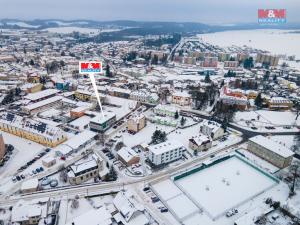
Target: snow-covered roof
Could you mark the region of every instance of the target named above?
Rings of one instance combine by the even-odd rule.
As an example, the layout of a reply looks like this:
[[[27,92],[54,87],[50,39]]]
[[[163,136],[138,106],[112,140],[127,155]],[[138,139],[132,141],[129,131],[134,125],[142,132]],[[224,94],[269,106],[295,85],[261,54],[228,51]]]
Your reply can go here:
[[[22,183],[21,189],[22,191],[25,190],[36,189],[38,186],[38,179],[36,178],[32,178],[34,179],[27,180]]]
[[[248,140],[252,142],[253,142],[281,156],[286,158],[291,156],[294,155],[294,152],[293,152],[286,147],[272,140],[261,135],[260,135],[253,137]]]
[[[59,91],[60,90],[52,89],[46,89],[46,90],[34,93],[31,93],[24,97],[26,99],[28,99],[32,101],[35,101],[39,99],[47,97],[51,95],[57,94]]]
[[[41,216],[43,207],[42,205],[34,204],[21,200],[13,207],[12,211],[11,220],[13,222],[17,222],[28,221],[30,217],[32,217]]]
[[[56,141],[57,138],[60,138],[64,136],[64,133],[61,129],[42,122],[27,118],[19,116],[15,114],[5,112],[5,113],[0,114],[0,123],[6,124],[20,129],[28,131],[28,132],[43,136]]]
[[[113,201],[113,203],[118,210],[127,222],[132,218],[133,214],[140,210],[140,212],[144,211],[144,206],[138,202],[131,191],[120,191],[116,196]]]
[[[150,151],[154,154],[158,155],[178,148],[184,148],[184,145],[180,142],[176,140],[172,140],[164,142],[163,142],[159,144],[153,145],[148,147],[149,151]]]
[[[118,155],[126,162],[128,162],[135,157],[138,157],[138,154],[132,149],[128,147],[123,147],[118,151]]]
[[[72,177],[77,176],[75,175],[80,174],[85,171],[93,168],[97,168],[98,166],[98,165],[95,159],[94,160],[93,158],[88,161],[72,165],[70,168],[71,168],[71,171],[68,172],[68,175]]]
[[[203,135],[198,135],[198,136],[190,138],[189,141],[191,141],[198,146],[201,146],[202,145],[210,142],[210,140],[207,136]]]
[[[74,127],[78,127],[79,129],[83,127],[88,124],[89,124],[89,123],[91,119],[91,117],[87,116],[83,115],[85,116],[82,116],[76,119],[69,123],[70,126]]]
[[[81,112],[87,110],[91,109],[90,108],[89,106],[80,106],[78,107],[77,107],[71,110],[73,112]]]
[[[67,155],[74,150],[69,146],[62,144],[54,148],[54,151],[58,153],[59,154],[63,155]]]
[[[288,104],[292,103],[292,101],[288,99],[281,97],[273,97],[268,101],[272,104],[284,104],[288,103]]]
[[[98,134],[94,132],[89,130],[84,130],[83,132],[78,134],[74,136],[63,144],[66,145],[75,150],[76,149],[80,147],[80,146],[84,144],[88,141],[95,137]]]
[[[72,220],[72,222],[65,224],[68,225],[73,225],[71,224],[80,225],[87,225],[85,224],[92,225],[111,225],[112,223],[112,219],[111,221],[112,216],[107,209],[103,206],[97,209],[92,209],[76,217]]]
[[[218,123],[214,121],[205,120],[204,122],[203,120],[202,126],[204,126],[210,129],[212,133],[215,133],[220,127],[221,129],[221,124]]]
[[[181,91],[177,91],[175,92],[171,95],[175,96],[187,98],[191,97],[191,95],[185,91],[179,92]]]
[[[104,112],[104,118],[100,113],[95,116],[95,117],[91,119],[91,122],[98,124],[102,124],[106,122],[116,116],[114,113],[106,112]]]
[[[31,104],[26,106],[24,106],[24,110],[29,111],[39,108],[46,105],[51,104],[55,102],[61,101],[63,97],[59,96],[55,96],[50,98]]]
[[[135,123],[139,123],[140,120],[145,118],[145,115],[143,114],[133,114],[129,119],[129,120],[133,120]]]
[[[164,105],[160,104],[158,105],[153,109],[157,110],[168,111],[173,112],[180,111],[174,106],[168,105]]]

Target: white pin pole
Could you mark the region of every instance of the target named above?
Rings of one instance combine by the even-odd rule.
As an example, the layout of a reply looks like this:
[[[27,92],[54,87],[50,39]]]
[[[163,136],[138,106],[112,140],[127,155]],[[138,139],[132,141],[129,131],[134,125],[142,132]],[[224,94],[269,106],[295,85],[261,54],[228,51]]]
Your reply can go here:
[[[90,74],[91,83],[92,83],[94,90],[98,103],[100,107],[101,113],[104,120],[104,115],[101,103],[100,98],[96,84],[94,74],[93,72],[92,74]]]

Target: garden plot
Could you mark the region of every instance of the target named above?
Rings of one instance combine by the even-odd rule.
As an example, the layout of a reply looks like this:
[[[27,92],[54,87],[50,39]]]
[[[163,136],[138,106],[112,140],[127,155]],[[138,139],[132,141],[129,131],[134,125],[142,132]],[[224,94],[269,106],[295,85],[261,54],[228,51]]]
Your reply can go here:
[[[239,206],[254,198],[277,184],[277,182],[236,157],[233,157],[222,162],[193,174],[177,180],[175,183],[194,203],[200,207],[203,207],[204,211],[213,219],[217,219],[218,217],[222,216],[229,210]]]

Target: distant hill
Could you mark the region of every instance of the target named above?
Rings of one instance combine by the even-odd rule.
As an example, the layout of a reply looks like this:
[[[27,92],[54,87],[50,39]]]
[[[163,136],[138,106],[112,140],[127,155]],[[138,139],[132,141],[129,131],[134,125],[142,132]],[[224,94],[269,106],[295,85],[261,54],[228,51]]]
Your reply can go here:
[[[235,30],[258,29],[287,29],[296,30],[300,29],[300,23],[288,23],[280,25],[262,25],[255,23],[249,24],[214,25],[192,22],[154,22],[132,21],[128,20],[106,21],[80,20],[70,20],[50,19],[44,20],[40,19],[32,20],[2,19],[0,22],[0,29],[19,29],[40,30],[48,28],[63,27],[73,27],[96,28],[100,29],[113,28],[117,28],[121,31],[113,32],[101,33],[93,39],[101,42],[103,41],[122,40],[134,36],[155,35],[172,34],[177,33],[186,36],[201,33],[206,33],[222,31]]]

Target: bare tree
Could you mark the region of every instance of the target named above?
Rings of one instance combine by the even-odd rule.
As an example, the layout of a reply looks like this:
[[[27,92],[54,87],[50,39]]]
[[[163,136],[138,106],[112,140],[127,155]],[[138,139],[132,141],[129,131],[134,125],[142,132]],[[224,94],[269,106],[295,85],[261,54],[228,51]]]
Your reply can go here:
[[[117,143],[115,147],[115,150],[118,151],[123,147],[125,146],[123,142],[121,141]]]
[[[66,170],[62,170],[60,173],[60,180],[65,183],[66,183],[68,179],[67,175],[67,171]]]
[[[72,210],[73,209],[77,209],[79,207],[79,203],[78,199],[73,199],[71,205]]]
[[[292,196],[295,192],[295,186],[297,185],[298,179],[300,176],[300,162],[298,161],[294,161],[294,162],[289,168],[289,172],[291,173],[292,177],[292,183],[290,189],[290,194],[292,194]]]

